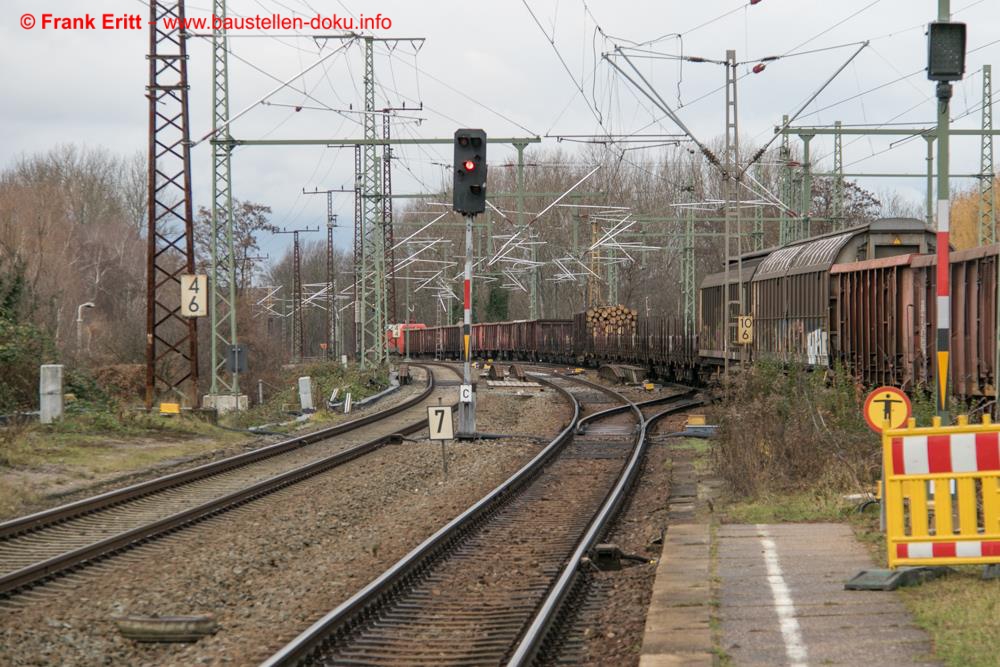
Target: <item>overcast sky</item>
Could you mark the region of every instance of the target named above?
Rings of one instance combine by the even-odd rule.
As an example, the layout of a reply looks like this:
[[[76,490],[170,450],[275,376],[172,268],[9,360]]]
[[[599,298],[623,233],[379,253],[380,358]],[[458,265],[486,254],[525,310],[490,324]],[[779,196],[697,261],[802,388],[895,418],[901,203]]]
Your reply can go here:
[[[633,2],[628,0],[530,0],[483,2],[375,0],[229,0],[229,15],[382,16],[391,18],[391,28],[374,32],[379,37],[426,39],[420,47],[409,41],[379,44],[375,61],[378,106],[424,106],[393,127],[397,137],[450,137],[457,127],[483,127],[492,137],[678,131],[600,57],[617,45],[636,43],[651,52],[724,59],[726,49],[735,49],[742,65],[739,93],[741,134],[745,142],[764,142],[784,114],[793,112],[843,64],[865,39],[871,42],[807,109],[799,124],[933,123],[933,83],[926,81],[926,23],[937,16],[937,0],[763,0],[755,5],[735,0]],[[64,143],[87,144],[126,154],[146,148],[147,31],[58,31],[41,28],[42,13],[64,16],[140,13],[145,24],[149,10],[145,0],[4,0],[0,5],[0,69],[3,73],[1,164]],[[231,113],[250,107],[277,86],[339,47],[341,51],[294,83],[234,122],[231,133],[238,138],[353,138],[363,135],[359,116],[329,111],[362,108],[362,47],[275,31],[232,34]],[[289,227],[324,224],[325,197],[302,195],[302,188],[350,187],[354,178],[352,149],[247,147],[234,153],[234,195],[273,206],[275,223]],[[637,62],[666,101],[699,138],[707,141],[724,133],[724,69],[717,65],[648,57]],[[996,0],[952,0],[953,19],[969,23],[966,79],[956,86],[952,110],[958,128],[980,127],[981,67],[1000,57],[1000,15]],[[888,151],[889,140],[847,137],[844,142],[846,172],[924,172],[925,143],[919,139]],[[447,145],[399,148],[393,186],[396,193],[438,191],[452,156]],[[211,126],[210,47],[206,39],[193,38],[190,43],[191,137],[201,137]],[[203,143],[193,151],[195,205],[210,204],[210,147]],[[970,174],[979,170],[979,138],[953,140],[953,172]],[[898,190],[914,202],[924,201],[923,179],[860,179],[870,190]],[[352,194],[336,197],[336,210],[343,224],[337,241],[347,248],[351,244]],[[812,154],[829,163],[832,140],[816,138]],[[188,16],[208,16],[212,0],[191,0]],[[758,58],[786,55],[757,75],[748,72]],[[265,243],[274,258],[289,241],[287,235]],[[504,162],[510,152],[491,144],[490,163]],[[39,24],[27,31],[20,23],[23,13],[33,13]]]

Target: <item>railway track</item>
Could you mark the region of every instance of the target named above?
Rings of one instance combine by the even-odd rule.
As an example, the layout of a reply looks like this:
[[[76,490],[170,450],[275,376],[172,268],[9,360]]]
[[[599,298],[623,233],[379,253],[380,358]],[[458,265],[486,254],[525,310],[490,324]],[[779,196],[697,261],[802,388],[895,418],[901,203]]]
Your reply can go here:
[[[558,389],[574,406],[574,417],[556,439],[511,478],[435,534],[350,599],[337,607],[264,663],[268,667],[303,664],[404,665],[528,663],[542,649],[574,584],[580,559],[591,550],[617,512],[639,470],[644,451],[646,429],[655,417],[645,418],[642,410],[664,413],[680,411],[698,402],[681,396],[636,404],[610,389],[575,377],[534,376]],[[581,418],[581,397],[597,391],[614,399],[616,405]],[[669,408],[655,407],[665,402],[676,403]]]
[[[419,394],[383,411],[252,451],[0,524],[0,599],[8,598],[65,573],[241,505],[369,453],[390,441],[394,435],[414,432],[426,426],[425,406],[434,404],[448,392],[436,386],[435,372],[426,366],[427,384]],[[446,374],[455,373],[451,368],[439,367]]]

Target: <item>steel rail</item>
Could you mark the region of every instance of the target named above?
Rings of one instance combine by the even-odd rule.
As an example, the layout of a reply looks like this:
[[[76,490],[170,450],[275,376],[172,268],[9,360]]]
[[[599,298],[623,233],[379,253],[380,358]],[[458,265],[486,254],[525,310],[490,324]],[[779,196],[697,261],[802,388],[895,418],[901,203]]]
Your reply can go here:
[[[95,560],[111,556],[118,552],[193,524],[274,492],[374,451],[392,440],[396,435],[413,433],[425,427],[426,419],[422,417],[390,434],[383,435],[351,448],[263,480],[252,485],[166,517],[8,573],[0,578],[0,597],[6,597]],[[414,405],[427,398],[434,389],[434,376],[428,372],[427,388],[416,397],[388,410],[308,435],[310,442],[330,437],[380,420]],[[109,502],[107,493],[93,499],[102,502],[101,509],[124,502]],[[226,472],[244,465],[229,465],[215,471]],[[200,474],[187,481],[202,479],[208,475]],[[186,482],[176,482],[163,488],[172,488]],[[90,510],[74,515],[79,516],[99,510]],[[208,466],[203,466],[186,472],[199,471]],[[280,444],[302,441],[297,438]],[[225,463],[240,456],[216,463]],[[176,479],[176,474],[167,477]]]
[[[612,407],[589,415],[581,419],[578,428],[578,433],[585,433],[589,423],[627,410],[633,405],[641,411],[643,408],[650,407],[680,400],[695,394],[697,390],[690,388],[684,388],[686,391],[668,396],[655,398],[644,401],[631,403]],[[586,382],[598,388],[600,385],[587,381],[579,380],[577,381]]]
[[[532,663],[558,617],[564,602],[578,580],[579,566],[584,556],[592,549],[616,515],[638,475],[647,445],[646,437],[650,426],[663,417],[705,403],[700,399],[690,399],[661,411],[647,419],[643,419],[638,442],[627,465],[578,544],[573,554],[536,614],[508,662],[508,667],[518,667]],[[653,402],[646,401],[645,406]]]
[[[378,421],[407,409],[428,398],[435,388],[435,377],[429,372],[425,389],[417,395],[390,408],[357,419],[299,436],[248,452],[111,491],[95,496],[0,523],[0,540],[6,539],[155,493],[257,462],[355,429]]]
[[[345,634],[372,614],[384,600],[391,599],[400,588],[413,580],[430,567],[435,558],[444,553],[464,536],[479,526],[530,482],[572,437],[579,419],[580,403],[567,389],[536,375],[537,380],[554,388],[568,399],[573,407],[573,415],[568,424],[542,451],[509,478],[428,538],[353,596],[320,619],[263,663],[261,667],[285,667],[291,665],[307,664],[312,657],[341,635]]]

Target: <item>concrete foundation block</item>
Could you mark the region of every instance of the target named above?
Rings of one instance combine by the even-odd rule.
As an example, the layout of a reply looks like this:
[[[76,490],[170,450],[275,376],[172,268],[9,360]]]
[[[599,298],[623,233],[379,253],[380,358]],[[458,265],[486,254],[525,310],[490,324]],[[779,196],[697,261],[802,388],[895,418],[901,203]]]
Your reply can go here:
[[[313,402],[312,381],[311,377],[303,376],[298,379],[298,389],[300,401],[300,407],[303,412],[314,412],[315,408]]]
[[[39,387],[40,409],[40,423],[49,424],[62,417],[64,408],[63,393],[63,364],[52,364],[40,366],[40,382]]]
[[[237,395],[212,395],[210,394],[203,397],[202,407],[206,409],[213,409],[220,415],[233,411],[243,411],[248,409],[248,396],[243,394]]]

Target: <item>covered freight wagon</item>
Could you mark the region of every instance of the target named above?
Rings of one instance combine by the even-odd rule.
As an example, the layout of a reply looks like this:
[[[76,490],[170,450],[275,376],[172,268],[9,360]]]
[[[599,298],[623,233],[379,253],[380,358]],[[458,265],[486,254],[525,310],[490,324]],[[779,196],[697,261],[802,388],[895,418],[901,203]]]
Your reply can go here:
[[[731,360],[739,359],[741,350],[736,341],[735,317],[739,314],[753,315],[753,340],[744,352],[748,360],[772,360],[826,366],[837,343],[835,327],[831,327],[832,293],[831,269],[834,265],[864,260],[928,253],[934,250],[935,234],[920,220],[905,218],[887,218],[846,230],[815,237],[774,249],[743,256],[743,276],[737,276],[734,262],[729,273],[729,304],[725,303],[722,293],[727,274],[719,273],[707,276],[701,285],[699,303],[699,353],[704,359],[722,362],[727,354]],[[743,283],[742,313],[736,304],[739,278]]]

